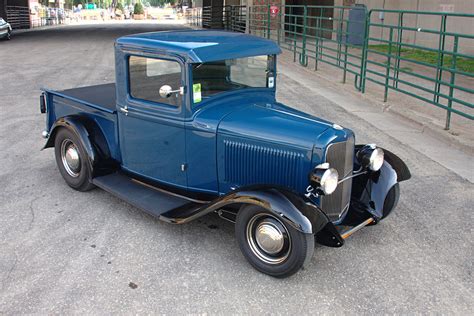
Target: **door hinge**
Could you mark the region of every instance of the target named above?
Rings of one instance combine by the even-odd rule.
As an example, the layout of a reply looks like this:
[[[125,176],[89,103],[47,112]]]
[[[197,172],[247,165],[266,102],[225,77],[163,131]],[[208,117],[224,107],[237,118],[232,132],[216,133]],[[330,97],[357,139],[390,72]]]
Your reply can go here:
[[[182,163],[184,164],[181,164],[181,171],[184,172],[187,170],[188,165],[186,163]]]

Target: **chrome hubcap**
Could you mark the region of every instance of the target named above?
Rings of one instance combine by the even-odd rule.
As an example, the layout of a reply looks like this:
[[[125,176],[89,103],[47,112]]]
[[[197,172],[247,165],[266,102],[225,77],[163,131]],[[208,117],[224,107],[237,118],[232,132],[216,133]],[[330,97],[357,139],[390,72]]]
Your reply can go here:
[[[270,254],[275,254],[281,251],[283,247],[284,243],[283,234],[274,224],[268,221],[266,221],[259,224],[256,229],[255,237],[257,244],[261,249]]]
[[[64,167],[66,171],[70,176],[74,177],[78,177],[80,172],[81,166],[81,162],[78,149],[76,145],[69,139],[64,139],[61,145],[61,159]]]
[[[256,214],[249,222],[247,226],[247,241],[254,255],[264,262],[271,264],[278,264],[286,260],[290,252],[291,248],[289,233],[284,225],[280,220],[273,216],[268,214]]]

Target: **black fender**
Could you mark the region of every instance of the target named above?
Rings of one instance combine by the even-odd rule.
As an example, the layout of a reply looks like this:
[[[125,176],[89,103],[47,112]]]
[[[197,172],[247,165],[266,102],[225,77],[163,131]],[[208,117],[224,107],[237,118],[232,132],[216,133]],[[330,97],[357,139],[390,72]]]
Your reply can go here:
[[[353,178],[351,205],[349,212],[348,217],[343,224],[347,224],[354,219],[354,213],[361,213],[365,210],[377,220],[383,218],[383,209],[386,196],[390,189],[399,182],[407,180],[411,178],[411,174],[406,164],[397,156],[391,152],[382,148],[384,151],[384,162],[380,170],[376,172],[371,172]],[[356,145],[356,151],[359,149],[364,145]]]
[[[382,148],[384,152],[384,159],[392,168],[395,171],[397,175],[397,182],[399,182],[407,180],[411,178],[411,174],[408,167],[403,160],[389,150]]]
[[[55,138],[58,130],[61,128],[66,128],[71,131],[77,136],[86,152],[89,165],[92,171],[91,175],[95,176],[100,167],[101,168],[106,165],[110,166],[115,164],[111,160],[108,145],[102,132],[95,122],[92,120],[82,116],[73,115],[60,118],[54,123],[49,132],[49,136],[43,149],[54,147]]]
[[[292,227],[303,233],[310,234],[316,234],[325,227],[329,220],[323,211],[309,201],[305,200],[297,194],[293,192],[279,188],[269,187],[246,187],[229,193],[205,206],[202,211],[202,215],[236,204],[241,205],[256,205],[263,208],[273,214]]]
[[[384,148],[380,147],[384,152],[384,161],[387,162],[396,173],[397,175],[397,182],[399,182],[407,180],[411,178],[411,174],[408,167],[402,159],[392,152]],[[366,146],[362,144],[359,144],[355,146],[355,153],[356,153],[364,146]]]
[[[280,218],[285,222],[302,233],[315,234],[321,230],[326,225],[329,220],[323,211],[313,204],[306,203],[303,199],[293,192],[275,188],[257,190],[240,190],[234,193],[229,194],[225,200],[225,203],[232,201],[231,203],[251,204],[260,206]]]

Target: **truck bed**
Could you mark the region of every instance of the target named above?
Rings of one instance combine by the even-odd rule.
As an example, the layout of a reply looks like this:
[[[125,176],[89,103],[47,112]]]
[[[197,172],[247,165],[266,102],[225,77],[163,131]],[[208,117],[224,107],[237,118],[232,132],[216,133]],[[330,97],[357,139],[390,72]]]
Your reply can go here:
[[[116,96],[115,83],[104,84],[84,87],[70,89],[58,91],[62,95],[102,107],[111,111],[115,112],[116,108]]]
[[[107,83],[98,85],[62,90],[63,91],[44,90],[47,107],[47,120],[46,131],[49,132],[57,120],[64,117],[74,116],[78,115],[82,117],[95,121],[100,126],[110,150],[110,154],[113,159],[119,160],[120,157],[118,145],[118,140],[116,139],[117,131],[116,89],[115,83]]]

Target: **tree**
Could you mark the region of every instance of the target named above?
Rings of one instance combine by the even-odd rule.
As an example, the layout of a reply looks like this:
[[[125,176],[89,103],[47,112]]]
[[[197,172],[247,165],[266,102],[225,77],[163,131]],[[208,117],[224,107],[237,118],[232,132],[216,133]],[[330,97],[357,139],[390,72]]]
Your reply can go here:
[[[144,10],[143,5],[139,2],[137,2],[134,7],[134,14],[139,15],[140,15],[144,14]]]
[[[176,2],[176,0],[148,0],[148,1],[151,6],[158,7],[156,6],[162,7],[167,4],[172,4],[173,6]]]

